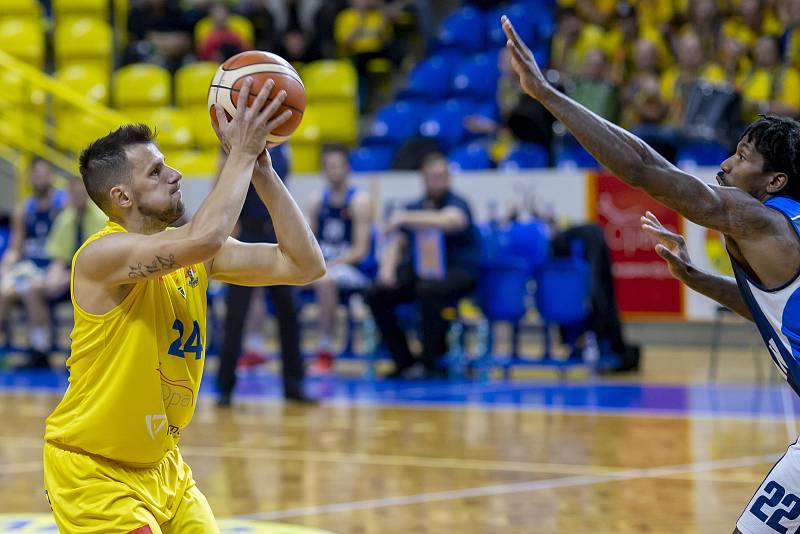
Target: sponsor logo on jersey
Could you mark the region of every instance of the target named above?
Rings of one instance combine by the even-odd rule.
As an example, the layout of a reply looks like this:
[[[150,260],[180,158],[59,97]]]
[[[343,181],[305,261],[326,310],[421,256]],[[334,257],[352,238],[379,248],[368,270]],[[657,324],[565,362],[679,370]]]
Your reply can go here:
[[[167,419],[165,414],[156,414],[152,415],[146,415],[145,420],[148,432],[152,439],[155,439],[158,432],[167,424]]]

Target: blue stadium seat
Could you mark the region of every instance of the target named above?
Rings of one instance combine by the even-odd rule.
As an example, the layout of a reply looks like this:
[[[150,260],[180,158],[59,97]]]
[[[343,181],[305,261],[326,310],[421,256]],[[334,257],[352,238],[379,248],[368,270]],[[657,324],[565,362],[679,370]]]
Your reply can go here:
[[[479,143],[470,143],[451,150],[448,154],[451,168],[454,172],[476,170],[485,170],[492,168],[492,161],[487,149],[485,146]]]
[[[435,140],[443,151],[448,151],[457,146],[463,141],[467,134],[463,123],[470,107],[465,101],[450,99],[431,108],[428,118],[421,123],[419,130],[422,136]]]
[[[530,45],[533,45],[539,37],[537,31],[537,19],[541,14],[520,3],[515,3],[510,5],[500,6],[492,10],[488,17],[487,38],[489,45],[493,47],[504,47],[507,39],[500,23],[500,19],[503,14],[507,15],[513,23],[516,31],[524,41]]]
[[[455,96],[464,97],[472,97],[480,99],[489,98],[496,94],[497,88],[497,81],[500,75],[496,54],[490,53],[481,53],[463,60],[458,66],[453,75],[452,82],[452,92]]]
[[[691,143],[681,146],[677,153],[676,160],[679,167],[692,166],[719,166],[730,154],[729,149],[722,145],[715,143],[701,143]]]
[[[514,171],[524,169],[544,168],[549,166],[549,154],[547,148],[531,143],[525,143],[518,146],[500,163],[499,168],[505,171]]]
[[[556,166],[559,168],[596,168],[599,166],[597,162],[591,154],[579,144],[567,143],[556,157]]]
[[[486,28],[485,13],[473,7],[463,7],[451,13],[442,22],[438,37],[438,43],[441,47],[462,50],[468,53],[478,53],[484,48]]]
[[[411,101],[400,101],[382,107],[377,113],[370,129],[369,136],[369,144],[386,144],[399,145],[416,134],[428,106],[421,102]]]
[[[395,147],[383,145],[376,145],[374,146],[362,146],[351,152],[350,157],[350,163],[351,169],[355,172],[368,172],[381,171],[390,169],[395,150]]]
[[[410,74],[407,86],[397,95],[397,99],[404,99],[420,97],[433,101],[439,100],[447,96],[450,89],[454,63],[446,57],[437,55],[429,58],[415,65]]]

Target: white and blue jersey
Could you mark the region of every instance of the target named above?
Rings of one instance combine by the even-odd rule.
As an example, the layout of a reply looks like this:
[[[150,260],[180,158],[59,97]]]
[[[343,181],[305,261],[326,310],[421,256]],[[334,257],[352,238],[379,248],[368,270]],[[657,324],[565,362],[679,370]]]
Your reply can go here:
[[[800,396],[800,273],[781,287],[771,290],[766,289],[751,279],[740,265],[731,257],[732,263],[738,286],[774,362],[793,390]],[[778,534],[800,532],[800,442],[795,442],[768,474],[754,495],[737,522],[737,529],[744,534]],[[800,202],[786,197],[774,197],[765,202],[766,206],[777,210],[789,219],[796,231],[800,236]]]

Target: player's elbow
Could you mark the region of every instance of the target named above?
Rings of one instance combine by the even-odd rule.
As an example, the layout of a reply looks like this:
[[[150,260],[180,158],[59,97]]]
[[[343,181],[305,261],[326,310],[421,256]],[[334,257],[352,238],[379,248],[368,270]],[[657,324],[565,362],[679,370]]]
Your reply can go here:
[[[312,283],[320,279],[326,275],[327,271],[326,265],[324,259],[320,256],[317,260],[310,265],[304,272],[303,276],[304,280],[301,282],[303,285]]]

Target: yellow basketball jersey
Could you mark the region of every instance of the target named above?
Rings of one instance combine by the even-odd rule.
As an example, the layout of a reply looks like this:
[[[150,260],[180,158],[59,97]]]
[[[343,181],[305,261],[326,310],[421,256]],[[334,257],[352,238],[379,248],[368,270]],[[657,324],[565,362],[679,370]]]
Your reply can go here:
[[[75,323],[71,335],[71,353],[67,361],[69,386],[61,402],[47,420],[45,438],[56,446],[100,456],[134,466],[153,466],[177,445],[181,430],[192,419],[204,365],[206,330],[206,303],[207,275],[203,264],[199,263],[190,268],[182,268],[160,278],[138,282],[121,303],[109,312],[99,315],[88,313],[75,302],[74,286],[71,291]],[[71,287],[74,283],[75,259],[87,244],[110,233],[126,231],[122,226],[109,221],[105,228],[88,239],[73,257]]]

